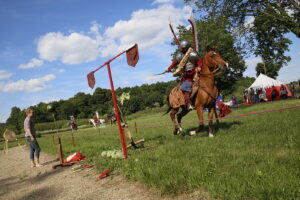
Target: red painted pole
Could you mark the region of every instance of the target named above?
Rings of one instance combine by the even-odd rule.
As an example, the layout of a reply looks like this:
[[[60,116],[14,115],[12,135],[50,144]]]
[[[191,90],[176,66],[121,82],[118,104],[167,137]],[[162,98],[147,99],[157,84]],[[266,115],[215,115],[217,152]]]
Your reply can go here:
[[[111,90],[113,102],[114,104],[115,113],[117,120],[119,130],[120,134],[120,138],[122,143],[122,148],[125,160],[126,159],[128,158],[127,153],[126,143],[125,140],[123,128],[122,128],[120,119],[119,112],[117,104],[117,102],[115,94],[113,82],[112,77],[110,66],[110,65],[109,61],[107,64],[108,74],[110,81]]]

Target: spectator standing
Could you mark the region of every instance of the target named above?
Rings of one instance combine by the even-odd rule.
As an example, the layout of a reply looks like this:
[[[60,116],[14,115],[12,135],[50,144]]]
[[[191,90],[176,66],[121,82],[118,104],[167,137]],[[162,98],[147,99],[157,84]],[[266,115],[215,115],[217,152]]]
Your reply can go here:
[[[243,102],[245,103],[249,102],[247,100],[247,94],[248,96],[247,91],[248,90],[244,90],[243,95]]]
[[[259,103],[259,90],[257,89],[255,90],[254,99],[254,103]]]
[[[273,100],[279,96],[278,92],[274,86],[272,86],[271,99],[273,101],[275,101]]]
[[[249,97],[249,103],[253,103],[254,101],[254,95],[255,93],[253,88],[250,88]]]
[[[26,117],[24,121],[24,124],[25,138],[28,143],[30,150],[30,158],[32,167],[41,167],[39,159],[40,155],[40,147],[36,139],[35,125],[31,118],[33,115],[33,111],[32,109],[28,109],[24,112],[26,112]],[[36,157],[36,164],[34,158],[34,157]]]
[[[219,95],[217,99],[216,107],[218,110],[218,106],[219,102],[224,102],[224,99],[221,93],[219,93]]]
[[[287,99],[287,91],[286,87],[282,84],[280,88],[280,92],[281,94],[280,95],[282,99]]]
[[[292,94],[293,95],[291,96],[296,98],[297,97],[296,92],[296,88],[293,82],[291,82],[290,85],[291,90]]]

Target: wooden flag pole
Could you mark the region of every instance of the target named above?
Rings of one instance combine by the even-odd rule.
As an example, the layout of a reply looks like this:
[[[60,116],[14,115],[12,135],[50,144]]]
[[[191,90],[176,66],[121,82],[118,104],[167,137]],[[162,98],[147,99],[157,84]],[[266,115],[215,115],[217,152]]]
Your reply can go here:
[[[107,66],[108,74],[110,82],[112,97],[114,105],[115,113],[117,120],[119,130],[120,134],[120,138],[122,143],[122,148],[125,160],[126,159],[128,158],[127,153],[126,142],[125,140],[123,127],[121,126],[121,122],[120,118],[119,113],[117,102],[114,89],[114,85],[113,83],[111,71],[110,67],[110,63],[107,63]]]

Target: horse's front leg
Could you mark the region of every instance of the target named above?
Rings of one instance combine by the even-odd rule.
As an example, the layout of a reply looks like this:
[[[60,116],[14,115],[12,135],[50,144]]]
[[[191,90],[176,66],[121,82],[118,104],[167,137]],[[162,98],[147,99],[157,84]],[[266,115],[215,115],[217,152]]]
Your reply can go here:
[[[201,105],[199,106],[197,106],[196,110],[197,108],[197,113],[199,122],[199,126],[197,130],[196,131],[197,133],[203,130],[204,126],[203,117],[203,108],[205,108]]]
[[[208,112],[209,124],[208,133],[208,137],[214,137],[213,132],[213,127],[212,129],[213,121],[214,120],[212,120],[215,113],[215,108],[213,107],[214,108],[210,108]]]
[[[197,129],[193,131],[190,131],[189,134],[191,136],[196,135],[196,133],[198,133],[204,128],[203,117],[203,106],[199,106],[199,104],[196,108],[199,121],[199,125]]]

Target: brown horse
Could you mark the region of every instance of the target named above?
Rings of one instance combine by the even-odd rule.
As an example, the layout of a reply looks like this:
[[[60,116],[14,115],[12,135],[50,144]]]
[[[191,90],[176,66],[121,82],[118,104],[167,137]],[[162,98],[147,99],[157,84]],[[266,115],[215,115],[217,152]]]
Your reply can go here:
[[[195,101],[195,105],[199,121],[199,126],[197,130],[189,133],[190,135],[194,135],[199,132],[204,128],[203,117],[203,108],[208,108],[208,118],[212,119],[214,114],[216,114],[216,107],[215,109],[217,95],[218,91],[216,87],[215,80],[215,76],[222,74],[224,69],[225,69],[229,66],[213,48],[207,47],[203,60],[202,68],[200,73],[197,73],[197,77],[194,83],[198,85],[198,87]],[[181,120],[189,111],[185,106],[181,106],[182,110],[177,116],[177,123],[175,120],[175,116],[181,107],[173,108],[170,105],[169,111],[171,110],[170,116],[174,124],[177,124],[174,131],[174,135],[178,134],[182,132]],[[209,125],[208,136],[213,138],[212,120],[210,120]]]

